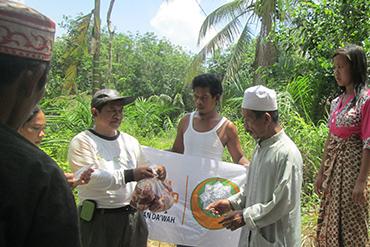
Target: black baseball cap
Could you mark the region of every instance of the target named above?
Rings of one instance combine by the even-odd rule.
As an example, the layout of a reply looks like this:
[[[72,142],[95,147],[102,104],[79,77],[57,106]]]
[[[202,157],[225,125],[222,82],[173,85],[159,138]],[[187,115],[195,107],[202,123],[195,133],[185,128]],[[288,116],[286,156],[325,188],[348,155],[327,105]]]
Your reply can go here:
[[[121,101],[122,103],[122,105],[127,105],[131,103],[135,100],[135,98],[131,96],[121,96],[118,91],[117,91],[113,89],[102,89],[98,91],[94,94],[94,95],[91,102],[91,107],[98,107],[112,101]]]

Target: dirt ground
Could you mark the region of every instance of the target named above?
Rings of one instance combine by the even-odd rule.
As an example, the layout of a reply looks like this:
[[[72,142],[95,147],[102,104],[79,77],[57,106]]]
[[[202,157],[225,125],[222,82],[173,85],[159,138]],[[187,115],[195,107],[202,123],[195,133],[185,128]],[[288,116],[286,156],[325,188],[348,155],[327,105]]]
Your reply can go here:
[[[148,244],[147,247],[176,247],[176,245],[175,244],[171,244],[163,242],[156,241],[150,240],[148,240]]]

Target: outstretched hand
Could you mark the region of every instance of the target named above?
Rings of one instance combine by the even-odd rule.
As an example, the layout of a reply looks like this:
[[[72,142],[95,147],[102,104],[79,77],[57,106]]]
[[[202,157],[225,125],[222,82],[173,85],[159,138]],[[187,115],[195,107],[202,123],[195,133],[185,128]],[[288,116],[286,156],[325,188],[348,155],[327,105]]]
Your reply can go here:
[[[220,225],[221,223],[225,228],[230,230],[233,231],[245,225],[245,222],[243,216],[243,211],[241,210],[237,210],[239,211],[233,211],[226,215],[222,221],[220,221]]]
[[[226,199],[222,199],[214,202],[210,204],[206,207],[206,210],[211,212],[212,213],[216,215],[222,215],[232,210],[232,207],[230,201]]]
[[[70,187],[73,188],[78,187],[76,186],[86,184],[90,181],[91,175],[94,171],[92,168],[88,168],[88,169],[82,172],[79,178],[80,179],[76,179],[75,175],[72,173],[64,173],[65,176]]]

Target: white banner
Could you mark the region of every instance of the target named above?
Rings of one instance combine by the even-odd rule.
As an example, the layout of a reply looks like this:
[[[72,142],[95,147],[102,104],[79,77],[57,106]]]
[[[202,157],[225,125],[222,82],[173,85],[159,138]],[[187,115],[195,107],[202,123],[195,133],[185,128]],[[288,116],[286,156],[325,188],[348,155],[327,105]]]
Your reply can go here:
[[[142,147],[146,158],[153,164],[161,164],[165,166],[167,171],[167,179],[171,180],[173,184],[173,191],[179,193],[179,200],[168,211],[159,213],[153,213],[149,211],[143,212],[147,222],[149,231],[149,239],[173,243],[193,246],[212,247],[236,247],[240,236],[240,229],[234,232],[224,229],[218,222],[223,219],[215,216],[203,209],[215,200],[226,198],[240,190],[241,185],[245,183],[247,170],[244,166],[192,156],[186,156],[170,152],[157,150],[147,147]]]

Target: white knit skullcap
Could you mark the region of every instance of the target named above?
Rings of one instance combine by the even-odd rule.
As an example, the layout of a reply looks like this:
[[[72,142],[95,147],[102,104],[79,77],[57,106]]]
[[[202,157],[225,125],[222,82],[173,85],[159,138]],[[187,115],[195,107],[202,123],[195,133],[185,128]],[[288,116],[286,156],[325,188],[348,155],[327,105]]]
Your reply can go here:
[[[257,85],[249,88],[245,90],[242,104],[242,108],[245,109],[253,110],[258,111],[274,111],[278,109],[277,104],[276,96],[276,92],[273,90],[268,88],[261,85]]]

